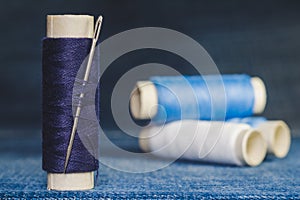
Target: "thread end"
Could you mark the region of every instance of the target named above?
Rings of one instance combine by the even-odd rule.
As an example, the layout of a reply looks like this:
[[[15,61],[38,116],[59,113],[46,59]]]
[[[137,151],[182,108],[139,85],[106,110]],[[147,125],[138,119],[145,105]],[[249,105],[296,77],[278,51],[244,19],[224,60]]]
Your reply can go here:
[[[274,134],[274,139],[273,143],[274,147],[274,152],[275,156],[279,158],[283,158],[288,154],[290,147],[291,139],[290,130],[286,123],[280,120]]]
[[[153,83],[149,81],[140,81],[138,82],[137,82],[130,99],[130,109],[132,114],[135,119],[149,119],[153,118],[156,114],[157,113],[157,109],[158,99],[156,89]]]
[[[260,132],[257,131],[252,129],[248,131],[247,131],[244,137],[243,136],[242,147],[242,152],[243,158],[246,164],[250,166],[256,166],[260,164],[261,164],[265,157],[267,152],[267,145],[264,139],[260,133]]]
[[[258,128],[262,133],[265,139],[268,143],[268,151],[269,153],[273,153],[276,157],[280,158],[284,158],[288,153],[290,148],[291,142],[291,138],[290,129],[286,123],[284,121],[280,120],[275,120],[277,121],[267,121],[259,125]]]
[[[253,113],[256,114],[261,114],[264,110],[266,106],[267,98],[267,94],[265,85],[261,78],[257,77],[253,77],[251,78],[251,82],[254,92],[254,102]]]

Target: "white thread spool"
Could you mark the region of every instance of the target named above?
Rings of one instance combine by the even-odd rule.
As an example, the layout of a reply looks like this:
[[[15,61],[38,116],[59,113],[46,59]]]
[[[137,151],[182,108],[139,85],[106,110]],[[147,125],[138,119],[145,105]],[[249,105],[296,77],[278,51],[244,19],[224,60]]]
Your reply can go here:
[[[151,119],[157,114],[158,97],[156,89],[154,85],[151,81],[140,81],[137,82],[132,94],[130,101],[130,107],[132,115],[137,119]],[[254,99],[253,114],[259,114],[263,112],[265,108],[267,99],[266,89],[264,84],[262,80],[257,77],[251,78],[251,82],[254,92]]]
[[[257,166],[262,162],[266,155],[267,149],[267,145],[260,132],[250,128],[250,126],[245,124],[239,124],[226,122],[186,120],[172,122],[161,126],[152,126],[142,129],[139,139],[140,148],[146,152],[150,152],[155,155],[161,157],[176,159],[180,157],[186,159],[216,163],[227,164]],[[207,155],[202,153],[207,151]]]
[[[284,121],[279,120],[276,120],[272,121],[267,121],[263,122],[256,127],[257,130],[261,133],[268,145],[268,153],[274,154],[276,157],[280,158],[284,158],[288,153],[290,148],[291,142],[291,137],[290,130],[288,126]]]
[[[93,38],[94,30],[94,17],[87,15],[47,15],[47,37],[50,38]],[[51,190],[86,190],[94,188],[94,172],[85,172],[83,173],[48,173],[47,189]]]

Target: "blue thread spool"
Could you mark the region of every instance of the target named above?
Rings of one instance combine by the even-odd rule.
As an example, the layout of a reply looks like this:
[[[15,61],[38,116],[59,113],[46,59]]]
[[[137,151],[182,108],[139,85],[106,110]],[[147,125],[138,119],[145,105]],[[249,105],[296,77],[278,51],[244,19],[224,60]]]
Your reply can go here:
[[[229,122],[240,123],[244,123],[250,125],[250,126],[255,128],[259,126],[261,124],[267,121],[268,120],[264,117],[246,117],[244,118],[234,118],[226,120]]]
[[[98,160],[88,151],[77,133],[76,133],[69,163],[65,174],[64,171],[64,164],[66,157],[67,149],[72,129],[73,122],[72,105],[72,90],[77,72],[83,61],[89,53],[93,36],[94,20],[93,16],[79,15],[51,15],[47,17],[47,37],[43,42],[43,169],[48,172],[48,189],[61,190],[82,190],[94,188],[94,171],[98,169]],[[89,133],[90,139],[97,141],[98,137],[97,133]],[[99,150],[96,147],[95,151]]]
[[[222,120],[237,117],[243,117],[250,116],[254,114],[260,113],[264,110],[266,103],[266,90],[262,80],[256,77],[252,78],[247,75],[242,74],[240,75],[211,75],[201,76],[151,77],[150,81],[142,82],[138,82],[133,92],[130,102],[131,112],[136,119],[151,119],[155,123],[160,124],[173,121],[185,119],[204,120]]]

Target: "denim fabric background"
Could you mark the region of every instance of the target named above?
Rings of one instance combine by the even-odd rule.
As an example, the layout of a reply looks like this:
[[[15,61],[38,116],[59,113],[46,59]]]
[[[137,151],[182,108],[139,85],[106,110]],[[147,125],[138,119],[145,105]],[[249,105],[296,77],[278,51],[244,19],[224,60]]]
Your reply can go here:
[[[101,41],[119,32],[138,27],[163,27],[179,31],[191,37],[200,43],[212,57],[222,73],[246,73],[262,77],[266,83],[269,97],[265,117],[283,119],[291,126],[293,136],[300,136],[300,28],[300,1],[294,0],[283,1],[263,0],[258,1],[222,0],[200,1],[171,0],[167,1],[151,0],[106,0],[7,0],[0,2],[0,88],[1,92],[0,105],[0,198],[8,197],[29,198],[89,198],[158,198],[264,198],[300,198],[300,165],[299,154],[300,140],[294,138],[291,151],[287,158],[280,160],[269,156],[263,164],[255,168],[245,167],[244,168],[183,161],[178,161],[166,168],[155,172],[143,174],[134,174],[117,171],[101,165],[95,190],[81,192],[55,192],[46,190],[46,172],[42,171],[41,162],[41,41],[45,34],[46,14],[91,14],[95,16],[102,14],[105,18],[101,35]],[[156,50],[140,50],[122,56],[111,65],[101,79],[101,126],[112,131],[107,133],[114,142],[125,149],[140,153],[136,140],[119,132],[110,109],[110,98],[114,85],[124,72],[140,64],[154,62],[166,64],[188,75],[196,73],[192,67],[184,60],[173,54]],[[148,164],[124,158],[112,157],[112,161],[125,165],[136,163],[141,166]]]
[[[294,139],[290,153],[285,159],[277,159],[271,156],[267,157],[263,164],[257,167],[239,167],[223,165],[218,165],[180,160],[175,162],[169,166],[160,170],[148,173],[128,173],[112,169],[103,165],[100,165],[98,177],[96,183],[95,189],[86,191],[68,192],[46,191],[47,174],[41,170],[40,138],[36,136],[38,132],[25,132],[26,136],[18,136],[21,132],[7,132],[6,138],[0,136],[0,199],[12,197],[32,199],[33,198],[49,199],[66,198],[81,199],[85,198],[96,199],[104,198],[117,199],[218,199],[300,199],[300,164],[299,155],[300,139]],[[162,162],[159,160],[147,160],[142,162],[138,159],[115,156],[110,156],[111,161],[126,166],[131,166],[138,165],[142,167],[145,165],[150,165],[154,162]],[[122,147],[132,151],[138,151],[136,141],[122,137],[119,132],[111,131],[107,133],[110,134],[116,143]],[[17,135],[19,140],[15,139]]]

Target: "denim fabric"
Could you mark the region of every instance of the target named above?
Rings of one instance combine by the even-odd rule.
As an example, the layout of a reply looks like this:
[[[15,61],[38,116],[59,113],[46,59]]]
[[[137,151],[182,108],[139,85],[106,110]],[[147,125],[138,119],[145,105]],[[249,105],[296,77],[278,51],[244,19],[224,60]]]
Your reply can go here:
[[[24,137],[24,131],[20,136],[16,136],[14,131],[1,131],[7,133],[0,137],[0,199],[12,197],[21,198],[97,198],[134,198],[138,199],[145,198],[149,199],[174,198],[243,198],[261,198],[265,199],[278,198],[300,198],[300,162],[299,157],[300,139],[293,139],[291,150],[288,156],[282,160],[269,156],[262,165],[253,168],[249,167],[238,167],[217,165],[184,161],[180,160],[163,169],[151,173],[139,174],[127,173],[119,171],[100,165],[99,173],[95,189],[87,191],[67,192],[48,191],[46,188],[46,172],[42,171],[41,152],[41,138],[36,136],[39,131],[25,133],[28,136]],[[123,148],[135,151],[138,151],[137,142],[135,139],[124,137],[118,132],[108,132],[107,135],[117,144]],[[140,162],[136,159],[131,159],[111,157],[111,159],[124,165],[131,165]],[[155,161],[148,159],[148,165]]]

